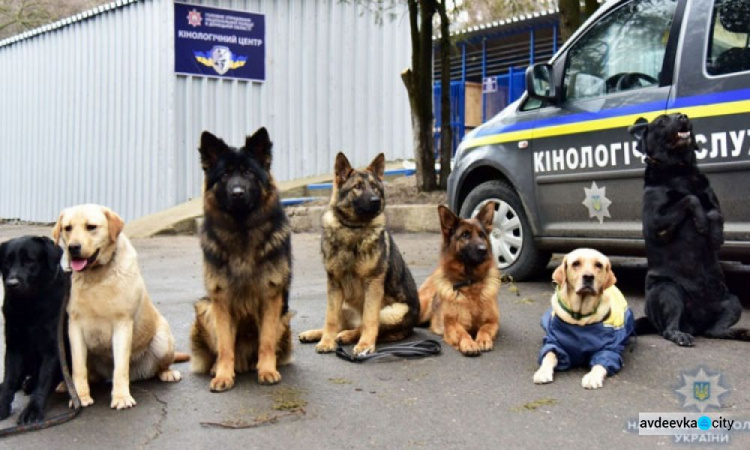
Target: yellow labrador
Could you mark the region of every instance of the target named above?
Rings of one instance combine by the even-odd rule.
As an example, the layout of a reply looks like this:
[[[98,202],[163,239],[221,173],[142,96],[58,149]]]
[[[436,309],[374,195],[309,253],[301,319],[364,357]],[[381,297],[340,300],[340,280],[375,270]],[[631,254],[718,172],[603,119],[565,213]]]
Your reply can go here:
[[[555,370],[566,370],[571,367],[590,367],[590,371],[582,378],[582,386],[587,389],[602,388],[605,377],[618,372],[622,366],[622,354],[634,329],[633,315],[620,291],[615,287],[616,279],[609,260],[600,252],[590,249],[577,249],[565,256],[561,264],[553,273],[553,279],[557,286],[556,292],[551,297],[551,308],[542,319],[542,326],[546,332],[539,358],[541,365],[532,378],[535,384],[552,383]]]
[[[124,221],[107,207],[88,204],[73,207],[63,210],[52,232],[56,244],[62,238],[67,259],[73,271],[71,295],[67,310],[69,315],[69,334],[74,384],[84,407],[93,404],[89,388],[89,379],[113,379],[111,408],[122,409],[129,408],[137,404],[130,393],[129,381],[157,376],[160,380],[168,382],[180,381],[180,372],[169,368],[175,359],[174,340],[167,321],[156,309],[150,299],[139,269],[136,252],[129,240],[122,232]],[[179,355],[178,360],[186,359],[187,355]]]

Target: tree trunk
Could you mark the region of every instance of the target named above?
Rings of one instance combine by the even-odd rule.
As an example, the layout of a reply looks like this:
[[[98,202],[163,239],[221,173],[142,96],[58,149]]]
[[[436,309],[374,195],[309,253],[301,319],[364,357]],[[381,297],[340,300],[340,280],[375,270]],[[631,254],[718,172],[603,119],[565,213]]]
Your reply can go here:
[[[432,19],[435,13],[434,0],[408,0],[412,50],[412,67],[402,72],[401,76],[408,93],[410,105],[414,142],[414,151],[417,174],[417,186],[420,191],[434,191],[437,187],[434,166],[435,161],[434,156],[433,118],[432,105]]]
[[[582,23],[582,15],[579,0],[559,0],[558,4],[560,19],[560,35],[564,43],[577,29]]]
[[[446,0],[437,3],[437,7],[440,18],[440,29],[441,34],[440,43],[441,65],[441,121],[440,144],[440,174],[439,187],[442,189],[447,189],[448,178],[451,171],[451,162],[453,150],[452,139],[450,91],[450,59],[451,53],[450,30],[450,20],[447,13]]]
[[[584,15],[583,20],[587,19],[598,9],[600,5],[598,1],[596,0],[585,0]]]

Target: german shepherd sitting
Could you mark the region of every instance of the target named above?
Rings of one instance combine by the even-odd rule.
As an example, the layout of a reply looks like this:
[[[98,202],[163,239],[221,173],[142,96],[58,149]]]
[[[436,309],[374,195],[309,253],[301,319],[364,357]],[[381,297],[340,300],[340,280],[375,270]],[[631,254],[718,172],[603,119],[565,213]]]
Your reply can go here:
[[[205,284],[208,295],[195,304],[196,318],[191,331],[193,372],[214,374],[210,384],[211,391],[218,392],[233,388],[235,372],[246,372],[257,366],[259,383],[273,384],[282,380],[276,366],[289,361],[292,350],[288,301],[291,279],[291,229],[281,205],[274,180],[270,173],[272,144],[265,128],[261,128],[246,140],[244,147],[238,149],[227,146],[224,141],[204,130],[199,147],[205,178],[204,209],[205,217],[201,232],[201,246],[203,251]]]
[[[430,330],[444,337],[444,341],[458,350],[465,356],[477,356],[483,351],[491,351],[498,333],[499,315],[497,299],[501,282],[500,273],[491,251],[489,238],[496,206],[494,202],[487,202],[474,219],[462,220],[443,205],[438,206],[443,237],[442,255],[439,266],[426,280],[420,288],[419,293],[421,310],[420,323],[430,323]]]
[[[419,305],[416,285],[392,237],[386,228],[383,176],[384,172],[384,154],[379,154],[365,171],[353,170],[344,153],[338,153],[335,163],[335,180],[329,207],[323,217],[322,253],[328,277],[328,298],[324,328],[305,331],[298,336],[302,343],[319,342],[315,349],[320,353],[335,351],[337,341],[344,345],[357,343],[353,350],[354,354],[362,356],[374,352],[376,341],[389,342],[403,339],[411,334],[419,316]]]

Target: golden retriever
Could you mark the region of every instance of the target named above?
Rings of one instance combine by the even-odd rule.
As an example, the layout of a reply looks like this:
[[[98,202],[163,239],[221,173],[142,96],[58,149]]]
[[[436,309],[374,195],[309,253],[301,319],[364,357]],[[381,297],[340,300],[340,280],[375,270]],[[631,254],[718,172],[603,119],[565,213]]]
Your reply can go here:
[[[622,353],[634,329],[633,315],[620,291],[615,286],[616,280],[609,259],[599,252],[591,249],[577,249],[566,255],[552,275],[557,288],[551,299],[551,308],[542,318],[542,327],[547,331],[539,357],[541,365],[532,378],[535,384],[552,383],[555,370],[564,370],[578,366],[590,367],[590,371],[582,379],[582,386],[587,389],[602,388],[605,377],[618,372],[622,366]]]
[[[93,401],[90,394],[89,379],[113,379],[111,408],[122,409],[129,408],[137,404],[130,393],[130,380],[144,379],[156,376],[166,382],[180,381],[180,372],[169,368],[175,359],[174,340],[168,323],[151,302],[139,269],[136,252],[129,240],[122,232],[125,223],[116,213],[103,206],[88,204],[71,207],[62,211],[53,230],[53,237],[57,244],[62,237],[64,250],[73,272],[71,294],[67,310],[69,317],[69,334],[72,363],[72,377],[83,406],[91,405]],[[178,355],[179,360],[186,360],[188,355]]]

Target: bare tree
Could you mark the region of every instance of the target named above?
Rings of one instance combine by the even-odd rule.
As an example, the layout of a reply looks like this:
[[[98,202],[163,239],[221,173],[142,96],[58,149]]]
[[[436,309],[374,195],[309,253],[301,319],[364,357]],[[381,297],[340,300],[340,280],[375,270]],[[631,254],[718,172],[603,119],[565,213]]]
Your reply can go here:
[[[30,30],[108,2],[110,0],[0,0],[0,39]]]

